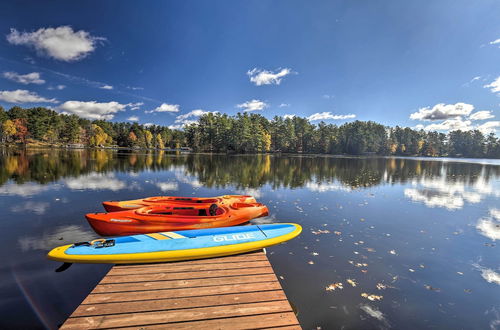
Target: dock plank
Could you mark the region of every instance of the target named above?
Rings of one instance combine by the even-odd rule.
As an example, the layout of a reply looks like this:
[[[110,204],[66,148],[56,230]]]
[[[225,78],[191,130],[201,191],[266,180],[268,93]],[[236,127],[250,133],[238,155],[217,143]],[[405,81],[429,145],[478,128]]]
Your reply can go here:
[[[84,300],[63,325],[60,329],[110,329],[114,328],[169,329],[252,329],[265,328],[288,329],[300,329],[300,325],[265,254],[261,251],[242,255],[171,263],[129,265],[116,265],[109,272]]]
[[[194,288],[198,287],[215,286],[234,284],[257,283],[275,281],[276,279],[275,274],[265,274],[261,275],[234,276],[219,278],[212,278],[209,282],[205,279],[170,280],[150,282],[127,283],[105,284],[99,284],[91,293],[108,293],[117,292],[138,291],[142,291],[163,289],[184,288],[189,287]]]

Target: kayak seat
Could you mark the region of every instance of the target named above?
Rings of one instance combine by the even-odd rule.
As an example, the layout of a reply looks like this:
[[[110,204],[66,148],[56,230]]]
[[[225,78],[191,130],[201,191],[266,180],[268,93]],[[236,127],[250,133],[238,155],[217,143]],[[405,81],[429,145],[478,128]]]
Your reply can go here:
[[[210,216],[215,216],[217,213],[218,208],[217,204],[211,204],[209,208],[209,212]]]

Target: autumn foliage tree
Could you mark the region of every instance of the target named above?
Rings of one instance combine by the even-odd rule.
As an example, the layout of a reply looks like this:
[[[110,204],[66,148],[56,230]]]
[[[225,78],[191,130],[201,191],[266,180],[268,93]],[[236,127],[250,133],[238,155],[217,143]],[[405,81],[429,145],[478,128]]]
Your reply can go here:
[[[22,118],[19,118],[14,120],[14,124],[16,128],[16,132],[15,134],[16,138],[22,142],[22,143],[26,143],[26,139],[28,134],[28,129],[26,125],[26,119]]]
[[[13,121],[11,120],[7,120],[2,124],[3,137],[5,141],[9,142],[16,133],[17,132],[16,127]]]

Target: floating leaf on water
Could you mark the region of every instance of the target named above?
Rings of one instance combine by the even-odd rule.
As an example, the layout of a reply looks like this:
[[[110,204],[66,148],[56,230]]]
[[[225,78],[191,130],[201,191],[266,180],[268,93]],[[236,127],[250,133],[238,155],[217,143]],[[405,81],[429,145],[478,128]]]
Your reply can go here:
[[[340,282],[336,282],[338,283],[333,283],[329,285],[324,289],[327,291],[333,291],[337,289],[343,289],[343,284]]]
[[[385,290],[387,287],[385,284],[381,283],[377,283],[376,288],[379,290]]]
[[[354,264],[354,261],[350,260],[348,261],[350,264]]]
[[[313,231],[311,232],[315,235],[325,234],[329,234],[331,232],[328,230],[319,230],[315,231]]]
[[[426,284],[426,285],[423,286],[427,289],[427,290],[439,292],[442,291],[438,288],[436,288]]]
[[[284,277],[280,275],[279,278],[282,280],[284,280]]]
[[[353,251],[353,253],[357,255],[358,254],[360,253],[357,251]]]
[[[410,268],[409,271],[411,272],[415,272],[415,270]]]
[[[457,274],[462,275],[463,275],[463,272],[457,272]]]
[[[310,253],[314,256],[318,256],[320,254],[316,252],[314,252]]]
[[[368,251],[366,252],[373,252],[371,253],[376,252],[376,250],[372,248],[364,248]]]
[[[367,299],[371,301],[382,300],[383,298],[383,296],[379,295],[369,294],[365,293],[361,293],[361,295],[362,297]]]
[[[367,273],[367,270],[361,270],[362,273]]]
[[[357,284],[354,279],[347,279],[347,281],[346,279],[347,283],[349,283],[352,287],[356,287],[357,285]]]
[[[356,267],[366,267],[369,265],[366,263],[358,263],[354,264]]]
[[[390,250],[389,253],[393,255],[396,255],[396,251],[394,250]]]
[[[464,289],[464,292],[469,293],[473,292],[472,291],[471,289]]]
[[[334,231],[334,234],[339,235],[343,234],[339,231]]]
[[[314,263],[314,261],[310,260],[312,261],[308,261],[308,264],[313,265]]]
[[[420,264],[419,266],[420,268],[424,268],[426,267],[422,264]]]

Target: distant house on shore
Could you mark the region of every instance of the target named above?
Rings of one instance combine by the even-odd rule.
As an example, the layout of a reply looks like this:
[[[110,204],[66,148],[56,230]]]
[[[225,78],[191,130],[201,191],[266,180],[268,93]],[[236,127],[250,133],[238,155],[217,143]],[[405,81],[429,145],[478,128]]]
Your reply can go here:
[[[79,143],[75,143],[73,144],[67,144],[66,147],[68,148],[77,149],[81,149],[85,148],[84,144]]]

